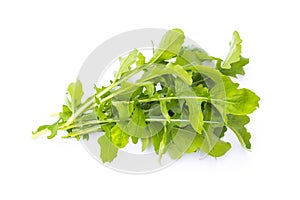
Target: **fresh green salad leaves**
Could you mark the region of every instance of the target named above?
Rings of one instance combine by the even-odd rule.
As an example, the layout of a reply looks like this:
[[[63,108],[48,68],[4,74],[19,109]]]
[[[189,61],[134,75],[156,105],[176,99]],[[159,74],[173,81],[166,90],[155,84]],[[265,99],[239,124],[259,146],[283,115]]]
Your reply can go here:
[[[33,138],[49,132],[49,139],[55,137],[59,131],[63,130],[67,132],[62,138],[89,139],[89,134],[100,132],[105,133],[97,139],[102,151],[99,154],[103,162],[112,162],[117,156],[118,150],[123,148],[130,142],[135,144],[140,140],[142,144],[141,152],[151,145],[160,159],[166,152],[174,159],[178,159],[185,153],[200,151],[214,157],[223,156],[231,147],[230,143],[222,140],[228,129],[232,130],[244,148],[251,149],[250,135],[245,126],[250,120],[249,116],[259,105],[259,97],[249,89],[242,88],[230,78],[245,74],[243,67],[249,63],[249,59],[241,56],[241,39],[238,32],[234,31],[228,55],[224,60],[220,58],[208,55],[204,50],[194,46],[184,46],[184,32],[179,29],[172,29],[164,35],[158,47],[147,63],[144,54],[136,49],[120,59],[120,68],[115,74],[114,79],[109,86],[95,87],[95,94],[84,101],[82,99],[84,94],[80,80],[69,85],[65,104],[59,114],[59,119],[52,124],[40,126],[33,134]],[[129,82],[130,78],[141,73],[137,81]]]

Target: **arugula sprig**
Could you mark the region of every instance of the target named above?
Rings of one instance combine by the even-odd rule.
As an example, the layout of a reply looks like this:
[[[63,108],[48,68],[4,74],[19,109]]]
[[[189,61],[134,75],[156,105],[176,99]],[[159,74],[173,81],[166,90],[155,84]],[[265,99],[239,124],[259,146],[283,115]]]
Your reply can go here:
[[[151,59],[147,63],[144,55],[136,49],[120,59],[120,66],[109,86],[95,87],[95,94],[82,102],[83,93],[82,84],[79,80],[69,85],[65,103],[62,107],[58,120],[52,124],[40,126],[33,134],[34,138],[50,131],[49,139],[55,137],[58,131],[66,131],[66,135],[61,137],[66,138],[89,139],[88,135],[97,132],[105,132],[98,140],[101,150],[100,156],[103,162],[112,162],[117,155],[119,149],[123,148],[131,141],[136,144],[141,139],[143,152],[151,144],[160,159],[166,152],[174,159],[178,159],[185,153],[191,153],[199,150],[213,157],[223,156],[231,147],[230,143],[222,139],[229,128],[235,134],[243,147],[247,149],[251,148],[250,135],[245,126],[251,120],[248,116],[258,107],[259,97],[249,89],[239,88],[239,84],[232,81],[231,77],[245,74],[243,68],[250,60],[241,56],[241,39],[238,32],[234,31],[228,55],[224,60],[220,58],[208,55],[204,50],[197,47],[183,45],[185,36],[181,29],[172,29],[165,34]],[[129,79],[143,72],[136,82],[130,82]],[[214,64],[215,67],[206,66],[207,63]]]

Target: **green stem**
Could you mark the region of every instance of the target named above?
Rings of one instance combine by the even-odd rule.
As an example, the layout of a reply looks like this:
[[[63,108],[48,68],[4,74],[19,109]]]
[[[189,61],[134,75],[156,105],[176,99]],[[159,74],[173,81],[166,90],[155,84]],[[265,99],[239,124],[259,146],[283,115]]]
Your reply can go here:
[[[102,91],[98,93],[95,97],[97,98],[101,98],[102,95],[109,91],[123,82],[127,80],[134,75],[145,69],[150,65],[154,63],[152,61],[151,63],[145,64],[145,65],[135,69],[130,73],[123,77],[106,88]],[[90,98],[92,99],[89,99],[78,108],[68,120],[65,124],[65,126],[68,126],[74,122],[74,120],[88,109],[93,106],[95,102],[95,98]]]
[[[99,126],[94,126],[92,127],[91,127],[81,131],[71,133],[65,136],[62,136],[62,138],[67,138],[76,137],[76,136],[88,134],[93,132],[97,132],[101,130]]]
[[[106,123],[116,123],[120,122],[120,120],[108,119],[107,120],[103,120],[99,121],[100,120],[94,120],[88,123],[77,125],[67,127],[69,128],[81,128],[86,125],[100,125]],[[75,132],[73,132],[63,137],[65,138],[74,137],[80,135],[87,134],[92,132],[94,132],[89,130],[93,130],[95,129],[91,129],[96,126],[92,126],[94,127],[90,127],[81,131]],[[150,119],[145,119],[146,122],[164,122],[168,121],[167,119],[159,118],[148,118]],[[170,119],[169,122],[190,122],[190,120],[188,119]],[[222,124],[222,122],[207,121],[203,121],[204,123],[217,124]],[[97,126],[98,129],[101,129],[99,128],[101,127]],[[66,130],[68,129],[63,129]]]
[[[138,102],[143,103],[157,101],[167,101],[172,100],[189,99],[205,100],[209,100],[209,98],[205,97],[188,96],[182,96],[178,97],[164,97],[160,98],[154,97],[155,98],[142,99],[138,100]],[[117,102],[113,102],[116,103],[134,103],[134,101],[115,101]],[[105,101],[100,100],[100,103],[102,103]],[[109,99],[104,99],[107,100]]]

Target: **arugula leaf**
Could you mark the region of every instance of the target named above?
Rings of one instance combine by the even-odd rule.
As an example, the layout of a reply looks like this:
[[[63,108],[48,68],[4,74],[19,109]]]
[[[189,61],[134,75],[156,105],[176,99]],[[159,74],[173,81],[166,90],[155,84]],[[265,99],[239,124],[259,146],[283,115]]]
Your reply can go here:
[[[231,68],[229,69],[218,68],[222,74],[229,76],[236,77],[237,77],[238,74],[243,75],[245,75],[245,71],[244,71],[243,67],[249,63],[249,59],[248,58],[244,58],[241,56],[239,61],[231,64]]]
[[[216,157],[220,157],[227,153],[231,148],[231,144],[228,142],[223,141],[219,139],[217,139],[217,140],[213,147],[208,153],[209,155],[218,158]],[[204,150],[203,150],[204,152],[206,151]]]
[[[148,81],[152,79],[166,74],[170,74],[175,75],[182,79],[186,84],[191,85],[192,83],[192,79],[191,75],[186,72],[183,68],[182,66],[173,64],[174,63],[168,63],[167,65],[159,64],[153,65],[153,69],[152,67],[151,70],[146,71],[143,75],[138,81],[139,82],[143,82]]]
[[[38,128],[36,131],[32,132],[33,137],[35,138],[39,136],[39,134],[45,133],[49,131],[50,131],[50,135],[47,136],[48,139],[51,139],[55,137],[56,136],[59,129],[58,125],[59,123],[59,121],[56,122],[51,125],[43,125],[39,127]]]
[[[140,94],[143,88],[142,87],[150,88],[154,87],[152,82],[144,81],[146,82],[132,83],[128,82],[124,82],[119,86],[121,86],[119,89],[112,91],[113,98],[117,100],[122,101],[122,100],[127,101],[131,99],[133,98],[131,97],[137,96],[133,94],[135,94],[135,91],[139,89],[140,90],[136,92],[139,94]],[[104,101],[103,98],[102,101]],[[152,92],[151,90],[150,92]]]
[[[122,148],[126,146],[128,144],[129,140],[129,136],[119,128],[118,124],[116,124],[111,130],[111,139],[112,143],[116,145],[117,147]]]
[[[138,106],[136,106],[132,113],[131,117],[124,121],[119,121],[118,125],[122,131],[130,135],[131,136],[142,138],[148,138],[158,133],[163,127],[162,123],[158,122],[151,122],[147,124],[146,122],[145,113],[143,109],[142,109]]]
[[[108,162],[112,162],[117,155],[118,152],[118,148],[112,143],[106,134],[100,137],[99,136],[98,142],[101,148],[101,150],[100,157],[103,163]]]
[[[182,47],[181,51],[179,55],[176,59],[176,63],[174,64],[178,64],[183,66],[190,65],[202,65],[202,62],[214,60],[214,58],[210,56],[202,49],[197,47],[192,46],[188,46],[186,47]]]
[[[155,91],[155,87],[153,83],[152,84],[148,84],[144,85],[145,89],[146,89],[145,94],[146,94],[150,97],[153,96],[153,95]]]
[[[163,157],[161,156],[167,152],[167,148],[170,141],[171,133],[170,125],[169,123],[167,124],[166,125],[163,130],[164,130],[161,141],[160,141],[158,153],[159,157],[159,160]]]
[[[255,93],[249,90],[244,88],[242,89],[238,89],[239,84],[232,82],[230,78],[225,76],[223,76],[223,84],[225,88],[226,93],[226,97],[225,98],[220,95],[220,88],[216,87],[211,90],[211,94],[212,98],[218,99],[220,100],[212,100],[212,103],[217,107],[221,105],[222,106],[226,108],[226,112],[231,114],[240,115],[246,115],[252,113],[259,105],[258,103],[260,99]]]
[[[146,151],[144,150],[148,147],[149,143],[149,138],[141,138],[142,144],[142,151]]]
[[[59,113],[60,118],[64,121],[66,121],[71,117],[72,113],[72,112],[68,106],[64,105],[63,104],[62,110],[63,111]]]
[[[119,79],[122,75],[124,73],[130,71],[130,67],[135,63],[138,56],[138,50],[134,49],[136,50],[134,50],[127,55],[127,57],[121,58],[121,57],[119,58],[120,62],[120,67],[118,71],[115,76],[116,79]],[[141,61],[140,60],[142,56],[140,54],[139,57],[139,65]]]
[[[236,135],[241,144],[244,148],[249,149],[251,148],[251,144],[249,140],[250,140],[251,136],[250,134],[245,127],[245,125],[249,123],[250,120],[248,116],[244,116],[230,115],[229,113],[228,118],[227,126],[236,134]]]
[[[157,61],[159,62],[164,60],[168,60],[179,54],[181,48],[185,37],[183,31],[179,29],[173,29],[169,31],[163,36],[163,37],[159,45],[159,46],[155,52],[149,63],[153,63]]]
[[[169,146],[168,148],[168,152],[172,159],[179,159],[185,152],[189,150],[190,147],[193,143],[194,139],[197,134],[196,132],[192,131],[188,131],[185,129],[173,128],[173,136],[172,141]]]
[[[138,143],[138,139],[140,138],[132,136],[131,137],[132,143],[137,144]]]
[[[82,89],[82,84],[80,80],[75,81],[77,82],[71,83],[68,87],[68,92],[70,96],[71,99],[68,101],[70,101],[69,105],[69,109],[73,112],[76,111],[77,107],[81,104],[81,100],[84,94],[83,90]]]
[[[138,68],[144,65],[145,63],[145,57],[140,51],[137,55],[138,60],[136,62],[136,67]]]
[[[203,139],[204,141],[203,136],[199,135],[195,135],[193,140],[191,144],[188,149],[187,149],[185,153],[191,153],[196,152],[201,146],[202,148],[203,141]],[[192,130],[191,132],[193,133]],[[186,129],[185,131],[187,131]]]
[[[49,126],[48,125],[48,130],[52,131],[50,132],[52,133],[48,136],[46,137],[49,139],[51,139],[57,135],[58,127],[58,123],[55,123],[53,124]]]
[[[209,98],[210,95],[207,87],[205,87],[201,84],[200,84],[197,86],[193,87],[195,94],[199,97],[204,97]]]
[[[152,144],[157,155],[158,153],[159,155],[160,144],[162,140],[164,133],[164,129],[161,129],[158,133],[151,137],[153,138],[151,138]]]
[[[222,141],[220,138],[224,132],[223,128],[225,124],[222,117],[221,116],[213,106],[208,104],[206,106],[204,119],[208,121],[209,121],[210,118],[210,121],[214,123],[207,123],[203,125],[203,142],[201,147],[199,147],[203,152],[207,153],[211,156],[215,157],[219,157],[225,154],[231,147],[230,143]],[[222,127],[222,129],[219,128]]]
[[[240,60],[241,52],[241,45],[242,41],[237,31],[234,31],[232,38],[232,40],[230,44],[230,50],[226,58],[223,63],[222,62],[221,68],[225,69],[229,69],[231,68],[231,64],[238,62]]]
[[[166,101],[160,101],[161,111],[163,115],[167,121],[168,123],[170,120],[170,116],[169,115],[167,106]]]
[[[196,97],[196,95],[194,91],[187,85],[182,81],[180,79],[176,79],[175,84],[176,94],[177,96],[186,97],[185,99],[184,99],[189,109],[189,119],[192,126],[198,133],[201,133],[202,132],[203,122],[203,115],[201,105],[204,100],[204,99],[189,98],[192,97]]]
[[[114,101],[113,104],[114,108],[115,106],[118,112],[119,119],[122,123],[123,122],[129,119],[131,115],[132,112],[131,107],[129,102],[122,102]]]
[[[189,144],[191,142],[191,144],[186,150],[185,147],[181,149],[181,151],[179,150],[180,148],[179,147],[175,149],[177,150],[170,149],[174,152],[171,152],[172,158],[176,158],[177,157],[181,154],[184,149],[186,153],[191,153],[197,151],[197,149],[199,149],[204,152],[214,157],[220,157],[224,155],[231,147],[230,143],[226,142],[223,141],[212,135],[211,141],[215,141],[214,147],[210,147],[207,142],[208,141],[205,135],[203,134],[204,135],[195,134],[194,130],[190,127],[188,126],[181,130],[181,131],[185,133],[180,136],[185,137]],[[176,145],[181,145],[184,143],[180,142],[176,142],[179,143]],[[190,140],[193,139],[192,142]]]
[[[137,106],[133,112],[132,117],[132,121],[136,124],[141,127],[145,127],[146,125],[145,116],[144,112],[141,108]]]
[[[40,133],[48,132],[49,130],[48,129],[49,125],[41,125],[43,126],[39,126],[36,131],[32,131],[32,134],[35,139],[36,135],[38,135]]]

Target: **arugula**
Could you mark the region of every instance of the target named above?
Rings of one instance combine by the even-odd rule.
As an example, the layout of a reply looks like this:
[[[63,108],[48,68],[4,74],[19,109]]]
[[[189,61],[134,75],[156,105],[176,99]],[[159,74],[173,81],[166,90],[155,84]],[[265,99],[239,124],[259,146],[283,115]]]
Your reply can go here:
[[[221,66],[222,69],[229,69],[231,68],[231,64],[238,62],[240,60],[241,50],[241,45],[242,41],[237,31],[234,31],[232,40],[230,44],[230,50],[226,58]]]
[[[97,132],[105,132],[98,140],[101,150],[99,155],[103,162],[112,162],[117,156],[118,150],[125,147],[131,141],[135,144],[141,139],[143,152],[151,145],[160,159],[166,152],[174,159],[178,159],[186,153],[201,151],[213,157],[220,157],[230,150],[231,144],[223,139],[224,135],[230,130],[235,134],[243,147],[247,149],[251,148],[250,135],[245,126],[249,123],[250,119],[248,115],[255,111],[259,104],[259,97],[249,89],[242,88],[230,78],[245,74],[244,67],[250,60],[241,56],[241,45],[242,41],[238,33],[234,31],[228,56],[224,59],[208,55],[204,50],[194,46],[183,46],[185,36],[181,29],[172,29],[164,35],[159,45],[148,62],[143,54],[136,49],[130,52],[127,56],[119,58],[120,66],[109,86],[95,87],[95,94],[83,101],[82,100],[84,94],[80,80],[70,84],[67,91],[66,102],[63,106],[58,118],[53,124],[40,126],[36,131],[32,133],[34,138],[50,131],[48,138],[50,139],[56,136],[59,131],[67,131],[63,138],[89,139],[88,135]],[[143,73],[135,83],[128,81],[131,77]],[[205,65],[210,62],[210,66]]]
[[[152,63],[156,61],[159,61],[168,60],[178,55],[182,47],[183,42],[185,37],[183,31],[179,29],[171,29],[173,30],[169,30],[162,39],[158,48],[155,52],[153,56],[150,61],[150,63]]]

